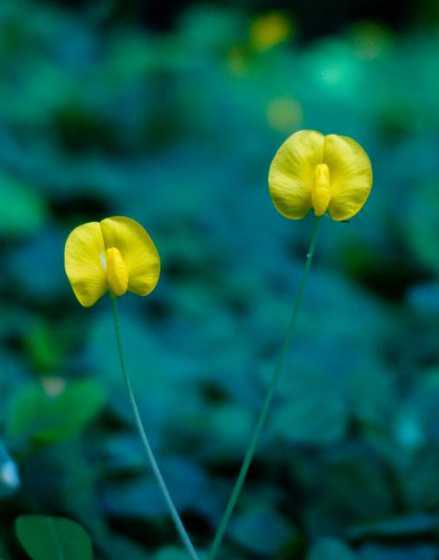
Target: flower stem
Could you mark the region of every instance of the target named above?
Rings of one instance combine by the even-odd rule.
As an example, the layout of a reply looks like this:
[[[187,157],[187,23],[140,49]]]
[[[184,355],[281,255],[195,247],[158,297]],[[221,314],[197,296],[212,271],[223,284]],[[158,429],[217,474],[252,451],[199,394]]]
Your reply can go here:
[[[145,449],[147,457],[151,465],[152,470],[156,478],[165,500],[169,509],[179,535],[188,553],[192,560],[199,560],[198,555],[185,528],[174,504],[160,470],[143,426],[140,414],[130,378],[126,370],[123,348],[117,302],[117,298],[111,295],[114,325],[121,370],[123,374],[128,392],[130,402],[133,412],[137,428]]]
[[[293,303],[292,312],[284,340],[262,408],[248,447],[237,479],[230,498],[214,538],[214,540],[207,560],[214,560],[219,550],[232,514],[236,505],[256,450],[259,438],[267,420],[270,406],[280,379],[282,375],[287,355],[294,334],[298,314],[302,303],[304,292],[315,251],[316,243],[321,219],[317,218],[311,238],[309,248],[306,257],[305,267],[297,293]]]

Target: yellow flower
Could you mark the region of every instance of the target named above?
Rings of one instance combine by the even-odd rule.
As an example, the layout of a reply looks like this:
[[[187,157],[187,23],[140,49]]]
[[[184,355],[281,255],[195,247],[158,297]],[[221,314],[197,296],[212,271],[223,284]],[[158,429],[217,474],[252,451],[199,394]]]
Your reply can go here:
[[[289,19],[281,13],[273,12],[259,17],[253,22],[250,31],[250,39],[251,43],[256,50],[263,51],[267,50],[287,40],[292,35],[292,25]]]
[[[65,271],[77,299],[85,308],[95,304],[97,300],[109,290],[114,296],[120,296],[129,291],[141,296],[148,295],[156,287],[160,273],[160,257],[153,242],[143,227],[131,218],[117,216],[105,219],[100,222],[90,222],[79,226],[70,233],[65,246]]]
[[[274,158],[269,171],[269,185],[270,195],[277,210],[286,218],[296,220],[304,218],[312,207],[316,216],[321,216],[327,212],[336,221],[348,220],[359,212],[367,200],[372,187],[372,168],[368,155],[358,143],[349,137],[332,134],[324,135],[317,131],[303,130],[292,134],[281,146]]]

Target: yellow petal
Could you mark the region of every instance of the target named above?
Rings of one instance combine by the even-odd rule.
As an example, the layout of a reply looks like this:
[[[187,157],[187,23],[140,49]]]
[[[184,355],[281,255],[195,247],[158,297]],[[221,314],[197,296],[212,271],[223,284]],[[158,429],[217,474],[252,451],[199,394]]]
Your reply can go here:
[[[156,247],[144,228],[134,220],[124,217],[117,216],[105,219],[101,222],[101,226],[105,244],[107,249],[114,247],[119,250],[128,271],[128,290],[142,296],[149,294],[156,287],[160,273],[160,259]]]
[[[372,187],[372,167],[368,156],[361,146],[351,138],[332,134],[325,137],[325,155],[324,159],[330,170],[331,184],[331,200],[329,206],[329,213],[334,220],[341,221],[349,219],[359,212],[367,200]]]
[[[81,225],[72,231],[67,239],[65,247],[65,270],[75,295],[80,303],[85,307],[90,307],[104,294],[107,288],[106,275],[104,268],[105,260],[105,247],[100,224],[96,222],[92,222]]]
[[[320,217],[327,211],[331,197],[330,178],[330,174],[329,167],[324,163],[317,165],[315,169],[315,177],[311,195],[312,205],[316,216]]]
[[[269,173],[269,189],[272,200],[277,210],[285,217],[289,219],[301,219],[305,217],[312,205],[311,192],[314,180],[316,166],[323,162],[324,148],[324,135],[315,131],[305,130],[294,133],[281,145],[272,162]]]
[[[128,271],[120,252],[117,248],[113,247],[106,250],[107,274],[107,279],[108,285],[112,293],[117,296],[121,296],[125,294],[128,288],[128,282],[129,280]]]

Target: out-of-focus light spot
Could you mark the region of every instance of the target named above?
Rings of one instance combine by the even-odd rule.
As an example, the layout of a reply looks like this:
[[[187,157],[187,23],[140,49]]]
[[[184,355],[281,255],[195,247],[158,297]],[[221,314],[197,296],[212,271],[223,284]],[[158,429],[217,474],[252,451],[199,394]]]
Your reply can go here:
[[[285,41],[293,35],[293,25],[290,19],[280,12],[275,12],[263,15],[255,19],[252,24],[250,30],[250,42],[254,49],[260,51],[265,51]]]
[[[401,416],[396,426],[395,437],[398,442],[405,447],[415,449],[421,446],[425,442],[425,437],[421,425],[413,415],[406,415]]]
[[[343,81],[343,69],[335,63],[333,65],[329,65],[324,69],[322,70],[320,75],[322,81],[328,85],[335,86]]]
[[[293,98],[285,97],[279,97],[270,101],[267,108],[267,117],[270,127],[280,132],[285,133],[289,132],[301,125],[303,118],[303,112],[301,104]]]
[[[60,395],[65,389],[66,382],[63,378],[57,377],[44,377],[41,382],[44,390],[48,396],[52,397],[56,397]]]
[[[0,468],[0,479],[2,486],[6,487],[11,490],[15,490],[20,484],[20,480],[18,470],[15,464],[12,460],[8,460],[2,464]]]

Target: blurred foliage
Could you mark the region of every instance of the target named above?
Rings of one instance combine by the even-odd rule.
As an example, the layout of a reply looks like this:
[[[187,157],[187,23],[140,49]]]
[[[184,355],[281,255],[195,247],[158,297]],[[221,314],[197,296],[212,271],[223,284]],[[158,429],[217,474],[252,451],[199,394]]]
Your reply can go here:
[[[67,560],[75,560],[79,558],[86,560],[91,560],[92,556],[92,545],[90,539],[83,529],[77,524],[67,519],[57,518],[45,516],[29,515],[18,517],[16,524],[16,529],[17,537],[25,550],[34,560],[57,560],[61,558]]]
[[[302,265],[311,222],[289,223],[274,212],[266,188],[267,167],[283,138],[300,127],[351,135],[367,148],[375,167],[375,189],[364,211],[349,224],[325,223],[287,371],[224,548],[223,557],[236,560],[261,558],[311,560],[432,560],[439,557],[439,249],[439,103],[439,30],[432,26],[398,35],[371,21],[346,26],[344,32],[300,45],[298,23],[271,11],[254,18],[235,8],[198,7],[186,10],[173,31],[159,34],[109,18],[103,9],[69,12],[35,0],[4,0],[0,4],[0,259],[2,264],[0,314],[0,386],[3,402],[0,412],[0,557],[6,560],[32,554],[33,531],[43,547],[43,532],[28,522],[49,515],[61,539],[79,523],[92,539],[95,558],[173,560],[185,558],[136,436],[118,364],[108,300],[86,311],[75,301],[63,273],[63,242],[73,226],[115,214],[129,215],[146,226],[161,252],[164,273],[156,292],[145,300],[128,295],[120,302],[127,359],[146,426],[179,509],[200,551],[206,550],[225,505],[278,352]]]

